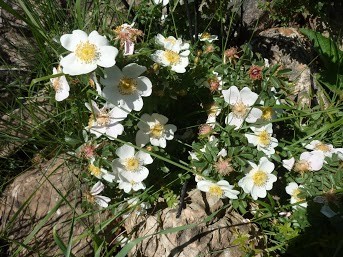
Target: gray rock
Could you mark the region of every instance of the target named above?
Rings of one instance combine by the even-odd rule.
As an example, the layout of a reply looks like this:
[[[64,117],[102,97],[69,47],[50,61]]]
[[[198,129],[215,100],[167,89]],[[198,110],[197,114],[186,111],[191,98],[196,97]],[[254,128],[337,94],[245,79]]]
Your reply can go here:
[[[328,105],[328,101],[322,91],[320,87],[317,87],[313,79],[313,74],[317,68],[314,64],[310,65],[316,56],[307,39],[295,28],[279,27],[281,28],[271,28],[260,32],[256,38],[251,43],[254,52],[259,52],[265,58],[269,60],[271,65],[277,64],[281,65],[281,68],[287,68],[292,70],[289,76],[290,82],[290,98],[297,101],[302,106],[305,108],[310,108],[314,98],[316,100],[324,104],[324,108]]]
[[[153,257],[168,256],[179,257],[202,256],[213,256],[224,257],[243,256],[247,253],[243,249],[259,247],[262,241],[257,228],[254,224],[245,222],[242,216],[230,208],[219,211],[213,219],[206,223],[202,223],[195,226],[178,232],[165,234],[159,234],[148,237],[134,247],[128,256],[131,257]],[[176,218],[176,209],[166,208],[155,213],[147,216],[137,214],[133,212],[126,220],[124,225],[127,233],[132,235],[132,239],[155,233],[167,229],[186,225],[199,223],[212,213],[220,209],[224,205],[222,201],[201,193],[199,190],[192,190],[186,202],[190,202],[181,214],[180,218]],[[241,245],[235,241],[240,235],[246,237]]]
[[[77,177],[78,169],[70,168],[74,166],[67,159],[64,155],[55,158],[29,170],[18,176],[13,181],[6,189],[0,201],[0,231],[11,240],[23,243],[32,231],[40,222],[44,222],[42,226],[27,244],[33,251],[23,248],[18,256],[63,256],[53,239],[53,228],[56,227],[58,234],[66,245],[67,244],[71,226],[71,220],[75,209],[75,217],[79,216],[82,212],[80,205],[81,201],[81,192],[74,188],[80,188]],[[85,218],[77,220],[74,225],[73,236],[73,245],[72,252],[77,256],[85,256],[93,251],[90,244],[91,240],[85,233],[87,228],[94,226],[93,222],[96,222],[97,218],[95,214],[95,221],[89,220]],[[10,247],[11,254],[19,247],[13,243]],[[63,200],[62,195],[70,203],[68,204]],[[45,219],[50,213],[52,214],[46,221]]]

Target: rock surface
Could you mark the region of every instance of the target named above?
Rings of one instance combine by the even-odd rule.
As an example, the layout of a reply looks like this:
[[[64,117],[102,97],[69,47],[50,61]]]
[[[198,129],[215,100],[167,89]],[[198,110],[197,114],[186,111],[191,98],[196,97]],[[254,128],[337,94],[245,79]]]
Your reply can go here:
[[[66,160],[66,156],[60,156],[29,170],[18,176],[6,189],[0,201],[0,231],[13,240],[22,243],[37,225],[38,226],[43,221],[43,225],[28,244],[34,251],[32,252],[27,249],[21,250],[19,256],[63,256],[53,239],[53,228],[56,227],[58,234],[62,239],[65,244],[67,244],[73,215],[73,209],[75,206],[75,217],[82,213],[80,206],[81,198],[81,192],[74,189],[81,186],[76,186],[79,182],[76,176],[79,170],[70,168],[73,167]],[[74,242],[72,252],[77,256],[85,256],[91,252],[90,239],[86,236],[79,238],[92,223],[86,219],[81,219],[75,222],[73,233]],[[11,254],[17,249],[18,245],[13,244],[10,247]],[[61,198],[63,197],[68,200],[69,205]],[[46,220],[46,216],[50,214],[50,211],[52,215]],[[19,215],[14,218],[15,213]]]
[[[193,227],[173,233],[159,234],[148,237],[134,247],[128,256],[131,257],[158,257],[163,256],[168,257],[213,256],[224,257],[243,256],[247,253],[245,249],[257,248],[259,243],[261,243],[257,228],[254,224],[248,223],[244,223],[244,218],[230,208],[219,211],[213,219],[206,223],[201,223],[208,215],[221,209],[224,205],[222,201],[211,197],[202,193],[198,190],[194,190],[189,193],[188,204],[179,218],[176,218],[176,209],[166,208],[153,214],[148,216],[133,214],[126,220],[124,225],[127,232],[133,236],[132,239],[155,233],[166,229],[178,227],[190,224],[200,223]],[[237,243],[239,237],[243,238],[243,244]]]
[[[329,103],[320,88],[316,86],[316,84],[313,78],[313,74],[316,70],[315,64],[312,61],[315,60],[316,56],[312,49],[308,40],[295,28],[279,27],[281,28],[271,28],[260,32],[256,38],[252,42],[253,51],[261,53],[263,57],[268,59],[272,65],[279,64],[283,69],[287,68],[292,70],[289,76],[289,78],[293,85],[293,88],[288,89],[291,93],[290,98],[296,101],[305,108],[311,107],[313,99],[325,104]]]

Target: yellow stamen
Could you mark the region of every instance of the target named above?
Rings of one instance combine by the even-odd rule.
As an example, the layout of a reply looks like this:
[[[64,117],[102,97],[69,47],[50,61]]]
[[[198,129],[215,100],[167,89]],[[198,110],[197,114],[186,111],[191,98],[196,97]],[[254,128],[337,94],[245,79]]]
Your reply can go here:
[[[168,63],[169,61],[171,65],[174,65],[180,62],[180,58],[179,54],[173,51],[169,50],[165,50],[164,54],[166,59],[167,59]]]
[[[266,183],[268,179],[268,175],[263,171],[257,171],[253,176],[253,181],[256,186],[264,186]]]
[[[85,195],[86,200],[90,203],[93,204],[95,202],[95,198],[90,192],[86,192]]]
[[[120,94],[125,95],[132,95],[137,89],[137,82],[136,80],[131,78],[123,77],[120,81],[118,85],[118,87]]]
[[[316,150],[319,150],[324,152],[328,152],[330,151],[330,147],[326,144],[322,143],[318,143],[315,147]]]
[[[305,199],[299,197],[298,195],[301,193],[300,189],[294,189],[291,195],[297,202],[302,201]]]
[[[97,177],[99,177],[101,174],[101,172],[100,168],[95,166],[96,165],[90,164],[88,168],[91,174]]]
[[[309,162],[305,160],[300,160],[296,162],[294,166],[294,170],[297,172],[301,173],[301,174],[305,172],[309,171],[310,167]]]
[[[222,197],[224,192],[223,192],[222,188],[221,188],[217,185],[211,185],[209,189],[209,193],[213,196],[220,198]]]
[[[258,141],[260,145],[264,146],[268,146],[270,144],[271,138],[269,134],[266,130],[263,130],[263,132],[262,130],[258,136]]]
[[[110,118],[107,112],[102,112],[98,114],[96,118],[96,121],[99,126],[105,126],[109,124],[110,122]]]
[[[137,171],[140,165],[140,163],[138,159],[134,157],[130,157],[125,160],[125,167],[127,171],[129,171],[133,172]]]
[[[204,32],[203,34],[202,32],[201,39],[209,39],[211,36],[211,34],[207,32]]]
[[[75,54],[78,59],[85,63],[91,63],[98,59],[99,57],[99,53],[98,53],[96,45],[93,44],[88,41],[84,42],[82,42],[77,45],[76,47]]]
[[[262,107],[262,119],[267,120],[271,120],[272,118],[273,113],[273,109],[270,107]]]
[[[158,123],[157,123],[155,124],[154,124],[152,128],[151,128],[149,133],[152,137],[156,138],[160,138],[162,135],[164,131],[164,126],[162,124]]]
[[[233,114],[237,117],[242,118],[244,118],[246,115],[248,111],[248,107],[246,105],[245,106],[243,102],[238,102],[240,103],[236,103],[236,104],[231,106]]]

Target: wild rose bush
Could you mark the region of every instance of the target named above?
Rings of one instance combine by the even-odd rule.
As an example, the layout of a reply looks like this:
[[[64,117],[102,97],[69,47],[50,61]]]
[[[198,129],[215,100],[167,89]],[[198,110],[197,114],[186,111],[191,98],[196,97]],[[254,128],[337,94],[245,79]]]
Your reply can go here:
[[[337,126],[321,130],[323,124],[333,123],[342,118],[342,112],[333,105],[324,112],[319,104],[313,108],[301,106],[292,96],[292,85],[287,78],[288,71],[277,65],[272,66],[257,53],[253,53],[247,43],[241,46],[230,45],[230,37],[225,48],[212,31],[202,31],[192,39],[171,29],[173,20],[171,16],[161,18],[161,11],[169,1],[146,1],[147,7],[140,10],[140,15],[155,15],[154,19],[163,30],[142,31],[138,27],[139,23],[115,24],[112,31],[99,31],[79,28],[59,36],[60,58],[56,67],[52,65],[51,94],[61,105],[75,105],[82,114],[83,130],[77,136],[83,140],[70,153],[83,160],[83,181],[90,188],[85,194],[84,208],[111,208],[124,199],[131,199],[130,207],[146,201],[146,206],[155,206],[159,197],[163,197],[170,207],[177,207],[180,189],[185,181],[191,181],[189,189],[195,188],[219,199],[228,199],[234,208],[252,222],[257,222],[261,228],[272,232],[268,237],[268,245],[286,241],[296,236],[308,225],[306,218],[309,204],[320,203],[322,214],[329,218],[339,214],[338,203],[332,200],[334,194],[341,192],[343,184],[342,173],[343,150]],[[168,3],[177,10],[181,8],[180,3]]]

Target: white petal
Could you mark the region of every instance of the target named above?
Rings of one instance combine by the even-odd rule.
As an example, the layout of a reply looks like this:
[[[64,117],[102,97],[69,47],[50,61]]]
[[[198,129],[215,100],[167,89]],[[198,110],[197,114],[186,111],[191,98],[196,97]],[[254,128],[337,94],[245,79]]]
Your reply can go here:
[[[117,88],[121,78],[125,77],[124,76],[121,70],[116,66],[112,66],[112,67],[105,69],[106,77],[100,79],[100,83],[104,85],[104,86],[108,86]]]
[[[144,66],[139,65],[135,63],[132,63],[127,65],[122,69],[123,75],[129,78],[136,78],[138,77],[148,69]]]
[[[250,90],[250,88],[246,87],[244,87],[240,92],[240,96],[243,103],[248,106],[253,106],[256,101],[258,97],[258,94],[255,93]]]
[[[232,86],[227,90],[222,90],[222,93],[224,97],[225,102],[226,102],[231,105],[235,105],[237,103],[241,101],[240,93],[237,87],[236,86]]]
[[[112,201],[111,200],[110,198],[105,196],[101,196],[97,195],[96,197],[95,195],[95,202],[100,206],[104,208],[108,207],[108,202]]]
[[[287,160],[283,160],[282,162],[282,166],[288,170],[291,171],[294,165],[295,161],[294,157],[291,158]]]
[[[263,114],[261,110],[257,108],[252,108],[248,114],[246,118],[246,122],[251,123],[255,123],[260,117],[261,119],[262,114]]]
[[[145,134],[142,130],[139,130],[136,135],[136,145],[140,147],[142,147],[148,143],[149,141],[149,136],[146,132]]]
[[[292,196],[294,191],[294,190],[298,189],[298,184],[294,182],[290,182],[286,187],[285,189],[287,193],[288,194]]]
[[[310,165],[312,171],[317,171],[321,169],[323,167],[325,155],[324,154],[322,151],[312,151],[311,154],[311,156],[308,161],[309,161]]]
[[[164,126],[165,130],[165,138],[168,140],[172,140],[174,137],[174,133],[177,129],[178,128],[174,125],[172,124],[168,124]]]
[[[110,140],[114,140],[113,139],[118,137],[118,135],[121,135],[123,133],[124,129],[123,125],[119,123],[113,123],[115,124],[111,124],[107,127],[106,132],[106,134]]]
[[[139,151],[136,155],[136,157],[140,159],[144,165],[149,164],[150,164],[154,161],[153,160],[150,154],[147,153],[142,151]]]
[[[157,121],[161,124],[163,125],[167,123],[168,122],[168,118],[165,116],[157,113],[153,113],[151,116],[151,119],[152,117],[153,121]]]
[[[147,77],[141,76],[139,77],[138,77],[136,81],[137,83],[137,90],[139,91],[140,95],[146,97],[146,96],[150,96],[152,92],[152,84],[150,80]]]
[[[110,45],[109,44],[109,43],[105,36],[101,36],[97,31],[93,31],[89,34],[88,38],[89,42],[94,44],[99,47],[104,46]]]
[[[90,193],[93,195],[97,195],[101,192],[102,192],[104,188],[104,184],[100,181],[98,181],[91,189]]]
[[[63,73],[68,74],[73,76],[76,75],[86,74],[96,69],[97,67],[96,63],[81,63],[76,57],[74,53],[70,53],[70,54],[62,58],[60,62],[60,65],[63,66]]]
[[[107,181],[112,183],[115,179],[116,181],[116,176],[110,173],[106,173],[104,174],[103,174],[102,178]]]
[[[235,130],[239,129],[242,125],[244,121],[242,118],[239,118],[233,115],[233,113],[228,113],[230,114],[226,117],[225,122],[226,124],[230,125],[235,126]]]
[[[250,134],[245,134],[246,139],[247,137],[248,142],[254,145],[255,147],[258,143],[258,137],[256,135]]]
[[[87,33],[81,30],[75,30],[71,33],[73,34],[68,34],[62,35],[60,39],[61,45],[65,48],[70,51],[74,51],[75,50],[77,45],[81,42],[87,41],[88,37]]]
[[[99,49],[99,53],[100,55],[98,61],[97,59],[97,64],[102,67],[107,67],[105,68],[111,67],[115,65],[116,61],[115,59],[118,54],[118,49],[112,46],[103,46]]]
[[[274,169],[275,167],[274,163],[270,162],[266,157],[262,157],[259,162],[259,166],[260,170],[267,173],[271,173]]]
[[[127,158],[134,157],[135,153],[135,149],[131,146],[127,145],[124,145],[120,147],[116,150],[116,155],[121,159],[125,159]]]
[[[204,180],[199,180],[201,181],[197,182],[197,189],[203,192],[209,192],[209,190],[210,186],[214,185],[214,183],[210,181]]]

